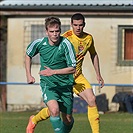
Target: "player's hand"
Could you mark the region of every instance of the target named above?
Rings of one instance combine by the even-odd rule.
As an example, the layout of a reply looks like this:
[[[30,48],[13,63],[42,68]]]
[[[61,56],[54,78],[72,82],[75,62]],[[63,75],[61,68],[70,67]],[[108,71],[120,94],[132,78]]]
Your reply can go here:
[[[50,76],[54,75],[54,70],[51,69],[51,68],[44,66],[45,68],[45,70],[41,70],[39,73],[40,75],[45,76]]]
[[[35,78],[32,76],[27,76],[27,83],[30,84],[34,84],[35,82]]]
[[[104,81],[102,77],[100,76],[98,77],[97,78],[98,82],[101,89],[104,85]]]

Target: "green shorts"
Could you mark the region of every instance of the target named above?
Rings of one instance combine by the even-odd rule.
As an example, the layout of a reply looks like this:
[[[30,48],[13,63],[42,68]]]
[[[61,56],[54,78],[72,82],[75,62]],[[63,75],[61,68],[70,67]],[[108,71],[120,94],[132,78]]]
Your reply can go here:
[[[48,87],[44,86],[41,86],[43,91],[43,95],[42,93],[44,103],[47,104],[47,102],[51,100],[55,100],[58,101],[59,107],[61,112],[68,114],[72,114],[73,104],[73,86],[71,85],[67,86],[61,86],[50,88],[47,86]]]

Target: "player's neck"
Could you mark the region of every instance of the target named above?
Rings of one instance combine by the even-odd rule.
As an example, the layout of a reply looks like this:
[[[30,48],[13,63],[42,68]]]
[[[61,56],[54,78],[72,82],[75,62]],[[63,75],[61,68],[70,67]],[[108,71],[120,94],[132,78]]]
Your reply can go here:
[[[83,31],[80,35],[76,35],[78,38],[82,38],[83,36]]]

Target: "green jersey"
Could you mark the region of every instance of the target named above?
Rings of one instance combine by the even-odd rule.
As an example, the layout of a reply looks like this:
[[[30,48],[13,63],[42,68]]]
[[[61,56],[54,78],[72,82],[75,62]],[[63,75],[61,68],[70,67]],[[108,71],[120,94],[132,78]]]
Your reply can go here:
[[[55,45],[51,46],[48,41],[48,39],[46,36],[45,38],[39,39],[38,39],[34,41],[28,45],[27,49],[26,54],[32,58],[32,57],[39,53],[40,55],[40,61],[41,63],[40,70],[44,70],[45,69],[44,66],[46,66],[52,69],[60,69],[68,67],[76,67],[76,63],[74,47],[73,46],[68,39],[64,38],[65,37],[60,37],[60,43],[57,45]],[[60,86],[73,85],[74,81],[73,74],[62,74],[64,75],[59,74],[61,75],[44,76],[40,76],[41,84],[44,84],[44,86],[53,87]]]

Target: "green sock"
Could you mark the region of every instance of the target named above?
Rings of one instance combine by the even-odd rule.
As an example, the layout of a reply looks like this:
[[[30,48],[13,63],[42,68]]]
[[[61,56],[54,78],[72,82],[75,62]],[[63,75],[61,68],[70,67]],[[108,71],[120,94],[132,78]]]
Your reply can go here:
[[[57,133],[64,133],[63,130],[63,126],[61,118],[58,116],[54,117],[50,116],[50,121],[54,129],[54,132]]]
[[[70,124],[68,125],[67,126],[64,122],[63,124],[64,128],[64,132],[66,133],[70,133],[70,132],[72,128],[74,123],[74,119],[72,117],[72,120]]]

